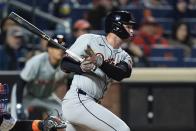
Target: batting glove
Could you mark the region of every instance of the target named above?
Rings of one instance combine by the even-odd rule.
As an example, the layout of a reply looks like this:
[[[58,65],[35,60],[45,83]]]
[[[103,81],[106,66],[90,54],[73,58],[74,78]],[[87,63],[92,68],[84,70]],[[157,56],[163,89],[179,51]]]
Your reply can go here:
[[[86,59],[81,63],[80,68],[81,68],[83,72],[90,72],[96,68],[96,66],[90,61]]]
[[[100,67],[103,63],[104,59],[102,54],[94,54],[96,55],[89,56],[86,60],[91,62],[92,63],[97,67]]]
[[[87,55],[85,59],[81,64],[81,68],[84,72],[88,72],[94,70],[98,67],[100,67],[103,63],[104,59],[103,55],[98,53],[99,54],[95,54],[95,53],[90,46],[91,45],[87,45],[87,49],[85,51],[86,55]]]

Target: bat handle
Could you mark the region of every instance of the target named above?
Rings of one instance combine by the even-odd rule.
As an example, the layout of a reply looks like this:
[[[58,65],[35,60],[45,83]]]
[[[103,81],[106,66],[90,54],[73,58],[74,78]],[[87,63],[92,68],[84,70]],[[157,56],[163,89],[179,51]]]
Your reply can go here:
[[[84,59],[72,52],[68,49],[67,48],[66,53],[75,60],[80,62],[84,61]]]

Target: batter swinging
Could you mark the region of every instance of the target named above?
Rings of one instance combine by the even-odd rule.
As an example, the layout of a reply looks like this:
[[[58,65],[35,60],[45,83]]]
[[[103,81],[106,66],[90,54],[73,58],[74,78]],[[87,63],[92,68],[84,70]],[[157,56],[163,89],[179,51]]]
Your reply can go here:
[[[85,57],[85,60],[81,63],[75,61],[68,56],[64,58],[61,64],[62,70],[66,72],[75,72],[75,74],[70,89],[67,93],[64,98],[62,107],[63,113],[63,117],[71,123],[71,124],[67,126],[66,131],[80,131],[85,128],[96,131],[130,131],[129,127],[119,118],[107,109],[97,103],[103,96],[105,91],[107,87],[108,82],[112,79],[119,81],[126,77],[130,77],[132,69],[132,60],[130,56],[123,50],[120,47],[123,42],[133,36],[133,26],[135,23],[132,16],[129,12],[125,11],[116,11],[109,14],[106,18],[105,24],[105,28],[106,36],[91,34],[86,34],[79,37],[76,41],[71,47],[70,50],[80,56]]]

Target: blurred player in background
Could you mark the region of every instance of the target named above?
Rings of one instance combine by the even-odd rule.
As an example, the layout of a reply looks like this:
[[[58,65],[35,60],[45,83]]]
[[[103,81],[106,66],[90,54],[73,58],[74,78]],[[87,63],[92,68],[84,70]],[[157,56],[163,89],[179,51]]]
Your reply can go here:
[[[61,71],[59,66],[64,54],[62,50],[55,46],[49,43],[48,46],[48,52],[44,52],[28,60],[25,66],[20,75],[20,77],[17,83],[16,98],[17,98],[16,111],[18,118],[23,119],[24,117],[24,109],[26,109],[31,106],[37,106],[44,107],[49,110],[52,110],[57,109],[60,113],[61,111],[61,106],[58,102],[54,103],[52,99],[51,101],[49,98],[54,91],[54,82],[59,80],[65,77],[65,74]],[[58,34],[54,40],[57,41],[61,42],[60,44],[64,45],[63,37],[59,38]],[[23,99],[23,96],[24,89],[28,90],[27,91]]]

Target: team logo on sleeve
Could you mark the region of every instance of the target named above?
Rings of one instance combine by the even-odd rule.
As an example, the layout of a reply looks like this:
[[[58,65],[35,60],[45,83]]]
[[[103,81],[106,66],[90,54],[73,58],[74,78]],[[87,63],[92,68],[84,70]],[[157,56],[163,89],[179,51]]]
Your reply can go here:
[[[115,65],[115,61],[114,58],[107,58],[109,59],[105,60],[105,62]]]

